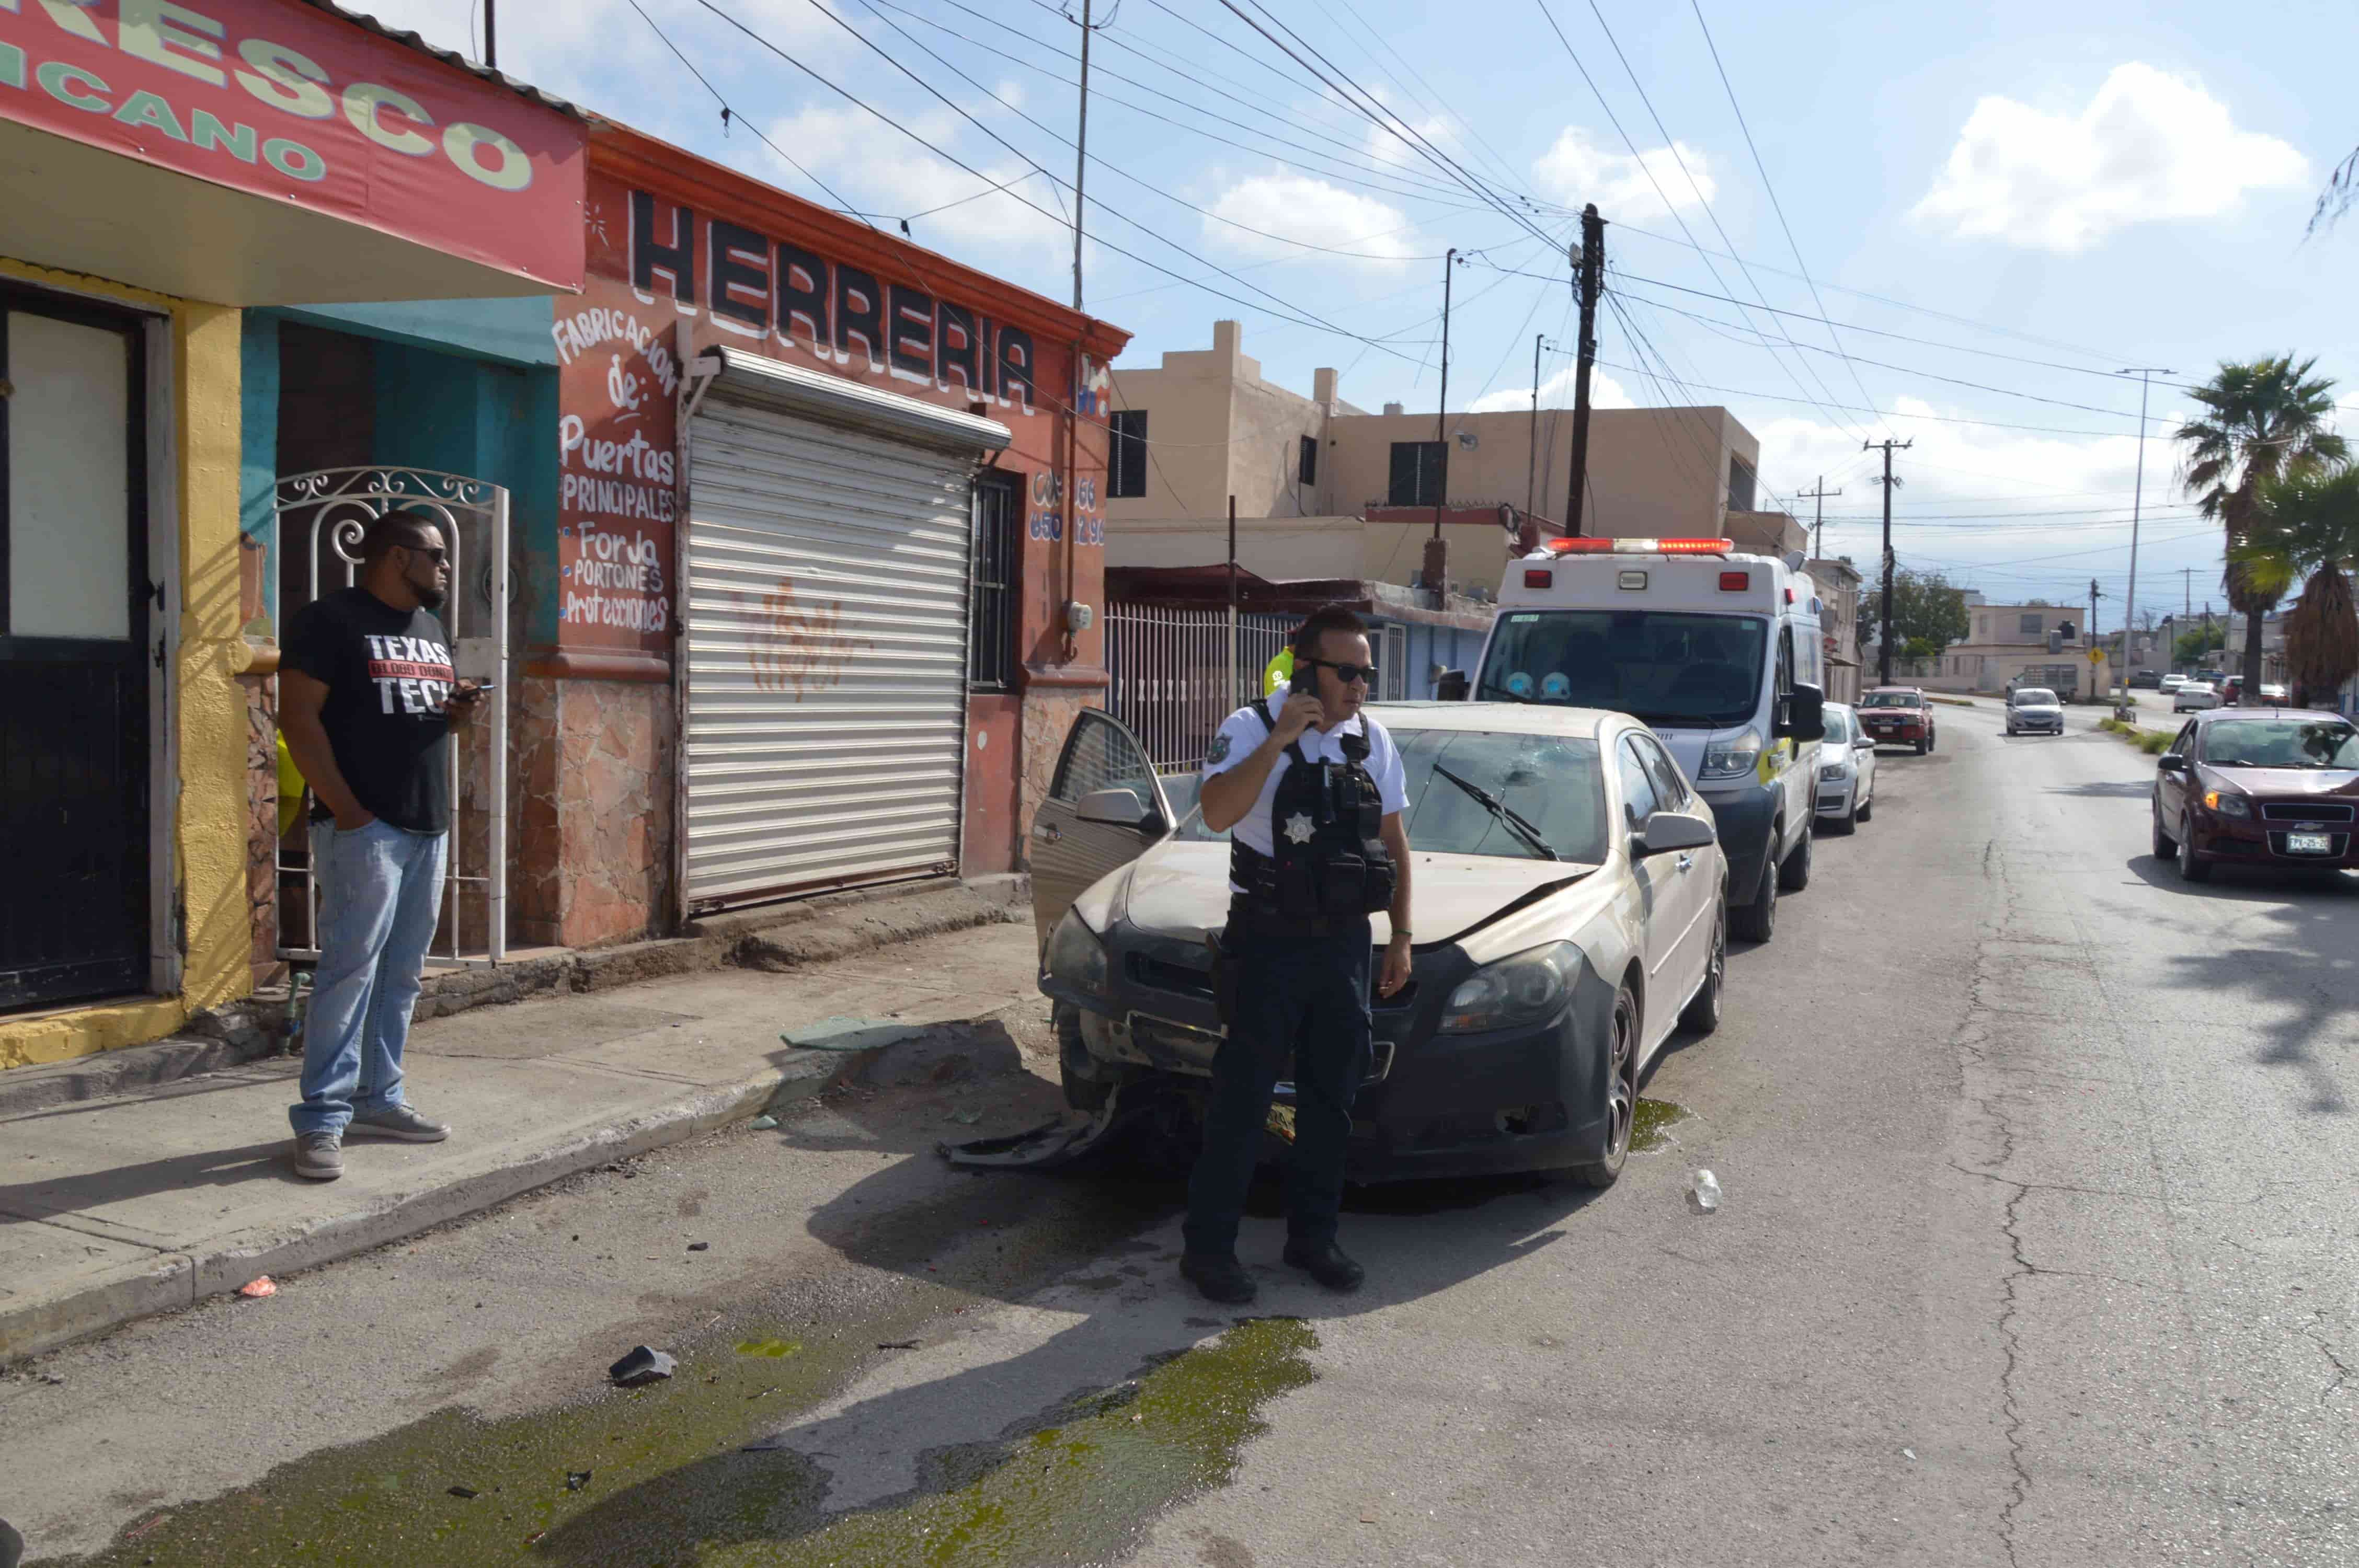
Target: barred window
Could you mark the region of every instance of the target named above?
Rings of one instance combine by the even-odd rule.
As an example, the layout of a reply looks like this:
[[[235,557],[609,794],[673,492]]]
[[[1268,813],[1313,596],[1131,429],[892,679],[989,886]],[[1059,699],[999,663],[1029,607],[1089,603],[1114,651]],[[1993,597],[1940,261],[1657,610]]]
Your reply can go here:
[[[1147,413],[1144,410],[1114,411],[1110,416],[1110,446],[1108,460],[1108,495],[1113,498],[1141,498],[1147,494]]]
[[[1020,514],[1016,483],[1001,476],[978,479],[973,487],[970,572],[969,683],[976,689],[1005,690],[1013,686],[1016,656],[1020,543],[1018,533]]]

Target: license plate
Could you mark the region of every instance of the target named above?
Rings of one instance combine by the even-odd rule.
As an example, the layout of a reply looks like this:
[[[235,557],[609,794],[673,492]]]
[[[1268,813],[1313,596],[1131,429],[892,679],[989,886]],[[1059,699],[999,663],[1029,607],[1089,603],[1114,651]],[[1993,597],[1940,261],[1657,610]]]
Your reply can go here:
[[[2332,851],[2332,836],[2322,833],[2289,833],[2287,837],[2287,849],[2289,854],[2326,854]]]

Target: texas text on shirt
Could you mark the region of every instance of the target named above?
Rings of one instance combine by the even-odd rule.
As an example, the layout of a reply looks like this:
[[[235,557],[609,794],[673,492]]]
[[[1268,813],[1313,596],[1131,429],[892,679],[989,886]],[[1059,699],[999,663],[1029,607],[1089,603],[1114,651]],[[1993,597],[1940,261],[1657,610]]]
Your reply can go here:
[[[1377,788],[1385,815],[1400,813],[1406,803],[1406,773],[1395,745],[1385,728],[1364,712],[1327,731],[1308,728],[1299,741],[1304,757],[1315,762],[1345,762],[1343,736],[1365,730],[1370,752],[1364,764]],[[1207,780],[1238,765],[1268,738],[1290,688],[1281,683],[1266,700],[1258,720],[1251,708],[1240,708],[1224,721],[1211,744],[1202,772]],[[1252,809],[1231,828],[1233,838],[1264,855],[1277,854],[1271,822],[1272,806],[1280,780],[1293,761],[1291,747],[1277,756]]]

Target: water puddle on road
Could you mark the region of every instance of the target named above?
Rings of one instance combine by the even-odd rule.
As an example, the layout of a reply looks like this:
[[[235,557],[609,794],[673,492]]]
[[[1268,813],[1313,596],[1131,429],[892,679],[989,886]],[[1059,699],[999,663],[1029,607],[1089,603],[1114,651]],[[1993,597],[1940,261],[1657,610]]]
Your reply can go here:
[[[836,1332],[803,1331],[799,1340],[729,1336],[687,1356],[672,1382],[512,1420],[488,1422],[451,1410],[367,1444],[310,1455],[235,1493],[162,1513],[134,1527],[90,1565],[209,1565],[559,1564],[623,1568],[847,1564],[1022,1565],[1103,1560],[1121,1552],[1163,1508],[1227,1482],[1268,1400],[1311,1382],[1312,1330],[1298,1319],[1250,1319],[1114,1389],[1085,1394],[1029,1420],[1016,1417],[1000,1439],[922,1454],[917,1490],[866,1509],[825,1514],[828,1475],[813,1459],[785,1450],[742,1451],[847,1385],[881,1342],[916,1334],[962,1297],[940,1290],[895,1314]]]
[[[1630,1147],[1631,1152],[1646,1152],[1659,1149],[1670,1141],[1669,1128],[1690,1118],[1692,1113],[1673,1102],[1640,1098],[1635,1108]]]

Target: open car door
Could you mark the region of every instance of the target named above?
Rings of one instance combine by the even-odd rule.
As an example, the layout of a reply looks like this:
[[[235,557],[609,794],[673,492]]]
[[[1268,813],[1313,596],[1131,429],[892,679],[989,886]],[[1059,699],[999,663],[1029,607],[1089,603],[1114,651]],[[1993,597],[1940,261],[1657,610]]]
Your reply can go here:
[[[1174,831],[1177,820],[1143,746],[1124,725],[1101,709],[1082,711],[1066,738],[1049,795],[1038,809],[1030,834],[1030,858],[1037,939],[1042,944],[1076,899],[1099,879],[1132,861]]]

